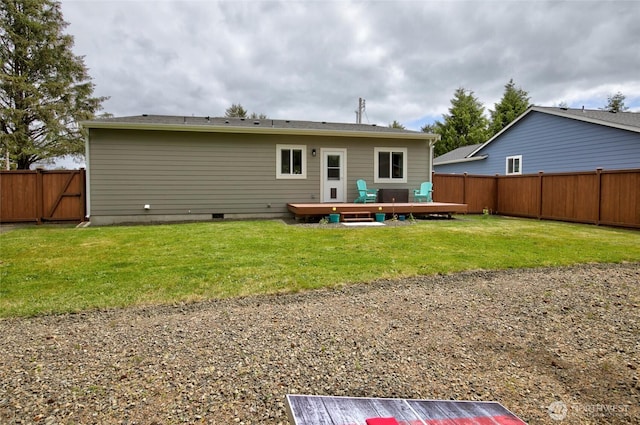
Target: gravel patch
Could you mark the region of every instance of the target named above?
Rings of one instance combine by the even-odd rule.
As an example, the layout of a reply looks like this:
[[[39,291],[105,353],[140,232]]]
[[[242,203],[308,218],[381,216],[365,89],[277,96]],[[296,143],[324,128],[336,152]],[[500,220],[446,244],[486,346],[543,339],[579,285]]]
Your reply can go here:
[[[156,306],[0,321],[0,423],[7,424],[162,424],[185,423],[228,424],[287,424],[284,399],[286,393],[498,401],[530,424],[640,423],[640,264],[617,264],[492,272],[480,271],[388,281],[286,295],[253,297],[170,306]],[[563,402],[568,409],[563,421],[552,420],[548,410],[552,402]]]

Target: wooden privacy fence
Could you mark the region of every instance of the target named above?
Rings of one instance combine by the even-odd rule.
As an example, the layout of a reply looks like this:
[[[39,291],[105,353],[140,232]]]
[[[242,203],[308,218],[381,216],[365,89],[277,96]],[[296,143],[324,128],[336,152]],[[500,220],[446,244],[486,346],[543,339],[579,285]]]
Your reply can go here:
[[[0,171],[0,222],[35,222],[39,223],[45,221],[83,221],[85,217],[85,198],[86,194],[85,177],[85,169],[78,170],[34,170]]]
[[[434,189],[433,198],[437,202],[467,203],[469,213],[481,213],[486,207],[492,212],[504,215],[629,227],[640,227],[640,169],[606,171],[599,169],[592,172],[557,173],[514,176],[486,176],[461,174],[433,174]]]
[[[482,213],[486,207],[492,212],[504,215],[640,228],[640,169],[607,171],[599,169],[593,172],[560,173],[513,176],[491,176],[448,174],[433,174],[434,201],[468,204],[468,213]],[[72,170],[0,171],[0,222],[81,221],[85,219],[86,175],[84,169]]]

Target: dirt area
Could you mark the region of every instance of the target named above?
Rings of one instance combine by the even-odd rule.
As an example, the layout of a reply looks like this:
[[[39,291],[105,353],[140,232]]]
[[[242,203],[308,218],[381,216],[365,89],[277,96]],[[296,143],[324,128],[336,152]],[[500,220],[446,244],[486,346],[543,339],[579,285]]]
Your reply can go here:
[[[0,234],[9,232],[26,226],[27,225],[21,224],[7,224],[4,223],[0,224]]]
[[[640,263],[490,272],[481,271],[352,285],[337,289],[170,306],[156,306],[0,321],[0,424],[37,423],[165,424],[172,423],[244,424],[287,424],[284,399],[286,393],[498,401],[530,424],[624,424],[640,422]]]

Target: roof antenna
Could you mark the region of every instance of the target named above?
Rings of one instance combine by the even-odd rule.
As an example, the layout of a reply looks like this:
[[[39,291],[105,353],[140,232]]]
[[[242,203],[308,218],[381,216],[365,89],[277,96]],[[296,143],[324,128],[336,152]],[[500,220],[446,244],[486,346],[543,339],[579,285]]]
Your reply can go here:
[[[359,102],[358,109],[359,110],[355,111],[356,115],[356,123],[361,125],[362,121],[362,115],[365,111],[366,106],[365,103],[365,99],[359,98]]]

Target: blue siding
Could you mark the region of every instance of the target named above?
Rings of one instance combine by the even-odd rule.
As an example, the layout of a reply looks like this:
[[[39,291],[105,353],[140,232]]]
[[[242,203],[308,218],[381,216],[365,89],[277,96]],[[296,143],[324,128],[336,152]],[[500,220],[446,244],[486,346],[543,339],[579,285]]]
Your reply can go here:
[[[494,175],[499,172],[492,172],[488,169],[486,164],[489,158],[486,159],[467,163],[457,164],[434,165],[434,171],[437,173],[457,173],[461,174],[465,172],[469,174]],[[499,174],[504,174],[504,164],[502,168]]]
[[[439,173],[461,173],[493,175],[497,174],[504,175],[506,156],[522,155],[522,174],[532,174],[541,171],[548,173],[556,172],[591,171],[599,167],[607,170],[640,168],[640,133],[585,122],[532,111],[512,127],[480,151],[476,155],[489,155],[486,159],[474,162],[434,166],[435,171]]]

